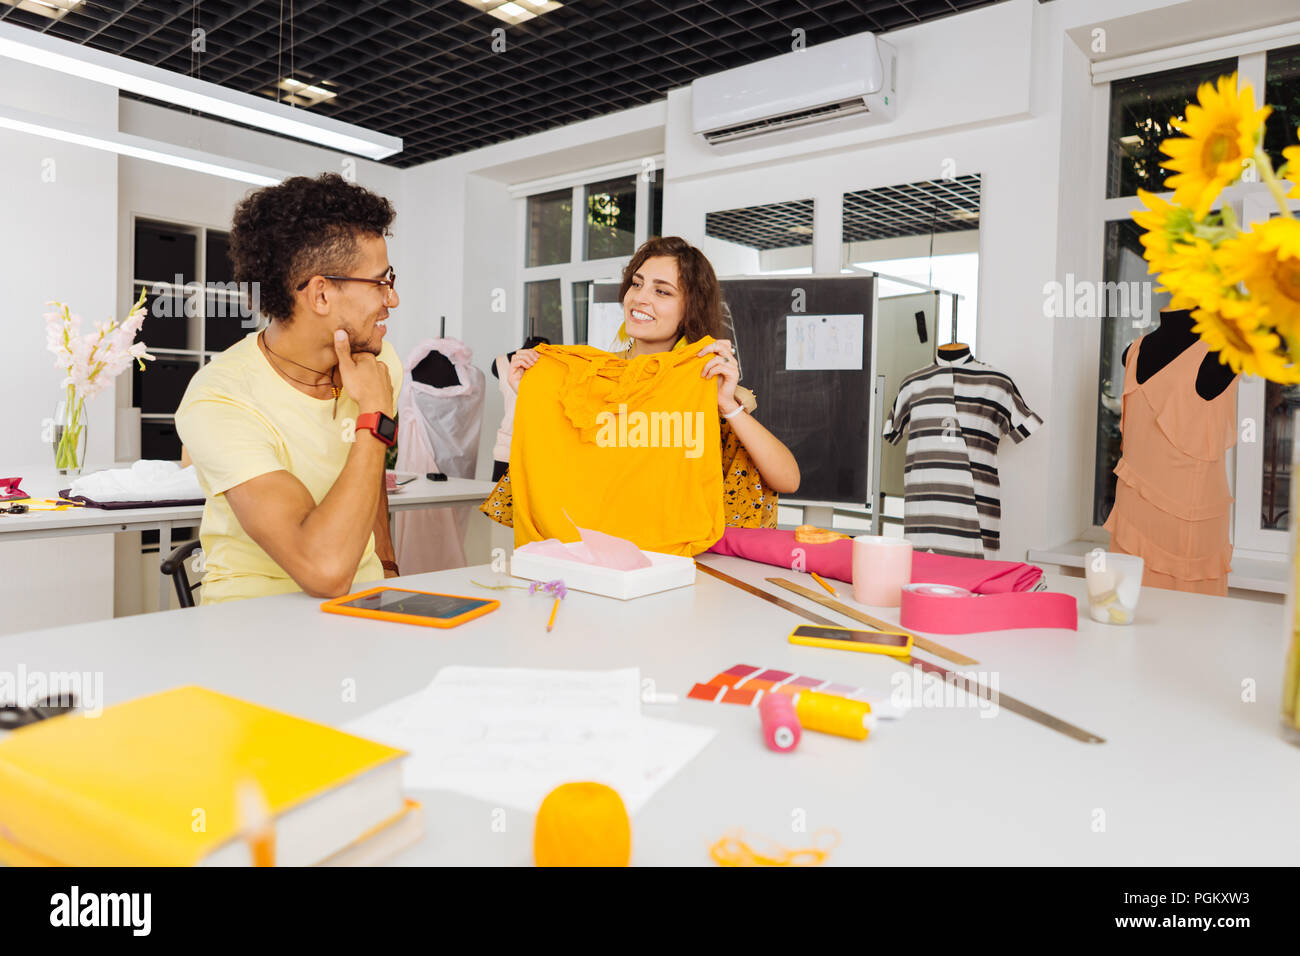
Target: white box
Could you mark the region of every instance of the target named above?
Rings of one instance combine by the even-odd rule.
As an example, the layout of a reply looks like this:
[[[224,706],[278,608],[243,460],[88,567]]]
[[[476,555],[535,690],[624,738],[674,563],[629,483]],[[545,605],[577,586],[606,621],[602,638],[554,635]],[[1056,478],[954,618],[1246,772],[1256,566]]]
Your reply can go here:
[[[692,557],[644,551],[653,564],[649,567],[623,571],[602,567],[579,561],[532,555],[525,551],[516,550],[511,557],[511,575],[543,582],[559,579],[564,581],[566,588],[625,600],[695,584],[695,563]]]

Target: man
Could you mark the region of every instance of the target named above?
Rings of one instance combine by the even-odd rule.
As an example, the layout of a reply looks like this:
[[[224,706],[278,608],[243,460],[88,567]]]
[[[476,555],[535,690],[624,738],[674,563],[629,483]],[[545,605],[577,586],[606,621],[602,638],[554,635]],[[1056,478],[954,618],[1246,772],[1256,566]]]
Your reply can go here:
[[[384,238],[396,214],[387,200],[332,173],[316,178],[296,177],[249,194],[236,208],[230,238],[235,281],[251,283],[269,325],[223,352],[194,376],[176,413],[176,426],[207,498],[200,532],[207,574],[202,589],[203,604],[302,590],[316,597],[336,597],[397,573],[389,531],[383,462],[396,430],[392,420],[403,373],[393,346],[383,341],[390,309],[399,305]]]

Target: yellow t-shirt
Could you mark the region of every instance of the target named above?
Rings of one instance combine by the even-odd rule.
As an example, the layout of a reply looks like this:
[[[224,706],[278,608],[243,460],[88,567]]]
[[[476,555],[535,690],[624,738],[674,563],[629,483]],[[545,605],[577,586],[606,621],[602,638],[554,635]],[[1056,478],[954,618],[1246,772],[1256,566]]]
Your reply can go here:
[[[627,538],[644,550],[690,556],[708,549],[724,531],[723,486],[716,379],[700,377],[708,356],[699,357],[699,350],[714,340],[707,337],[678,349],[627,360],[587,346],[537,346],[540,359],[523,377],[517,402],[510,461],[515,546],[552,537],[565,541],[578,541],[577,526]]]
[[[258,347],[255,331],[216,357],[193,376],[175,416],[177,431],[195,466],[206,501],[200,532],[206,573],[201,590],[202,604],[299,591],[299,585],[243,530],[223,492],[263,474],[286,470],[302,482],[318,505],[336,482],[352,445],[347,439],[360,408],[345,390],[338,399],[337,418],[333,413],[334,401],[308,397],[281,378]],[[384,579],[382,567],[375,554],[373,533],[363,553],[353,587]],[[395,400],[402,382],[402,365],[392,345],[385,341],[379,356],[391,374]]]

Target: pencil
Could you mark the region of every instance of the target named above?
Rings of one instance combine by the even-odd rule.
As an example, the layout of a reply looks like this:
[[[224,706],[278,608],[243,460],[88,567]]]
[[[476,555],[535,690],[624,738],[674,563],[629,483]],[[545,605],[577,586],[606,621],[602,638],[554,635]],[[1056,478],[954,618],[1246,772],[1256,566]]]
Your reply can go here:
[[[546,629],[548,633],[552,630],[558,608],[561,599],[557,596],[554,601],[549,621]]]
[[[836,590],[818,575],[814,572],[810,572],[810,573],[814,580],[818,583],[828,592],[833,596],[837,596]]]

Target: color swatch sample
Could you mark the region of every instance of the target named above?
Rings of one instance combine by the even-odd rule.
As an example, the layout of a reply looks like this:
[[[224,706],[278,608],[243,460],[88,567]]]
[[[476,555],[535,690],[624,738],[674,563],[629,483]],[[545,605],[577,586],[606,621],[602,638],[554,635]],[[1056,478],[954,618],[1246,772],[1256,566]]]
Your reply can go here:
[[[803,690],[815,690],[822,693],[860,700],[867,699],[867,692],[862,688],[778,670],[767,670],[747,664],[738,664],[705,682],[695,684],[687,696],[698,700],[754,706],[765,693],[795,694]]]

